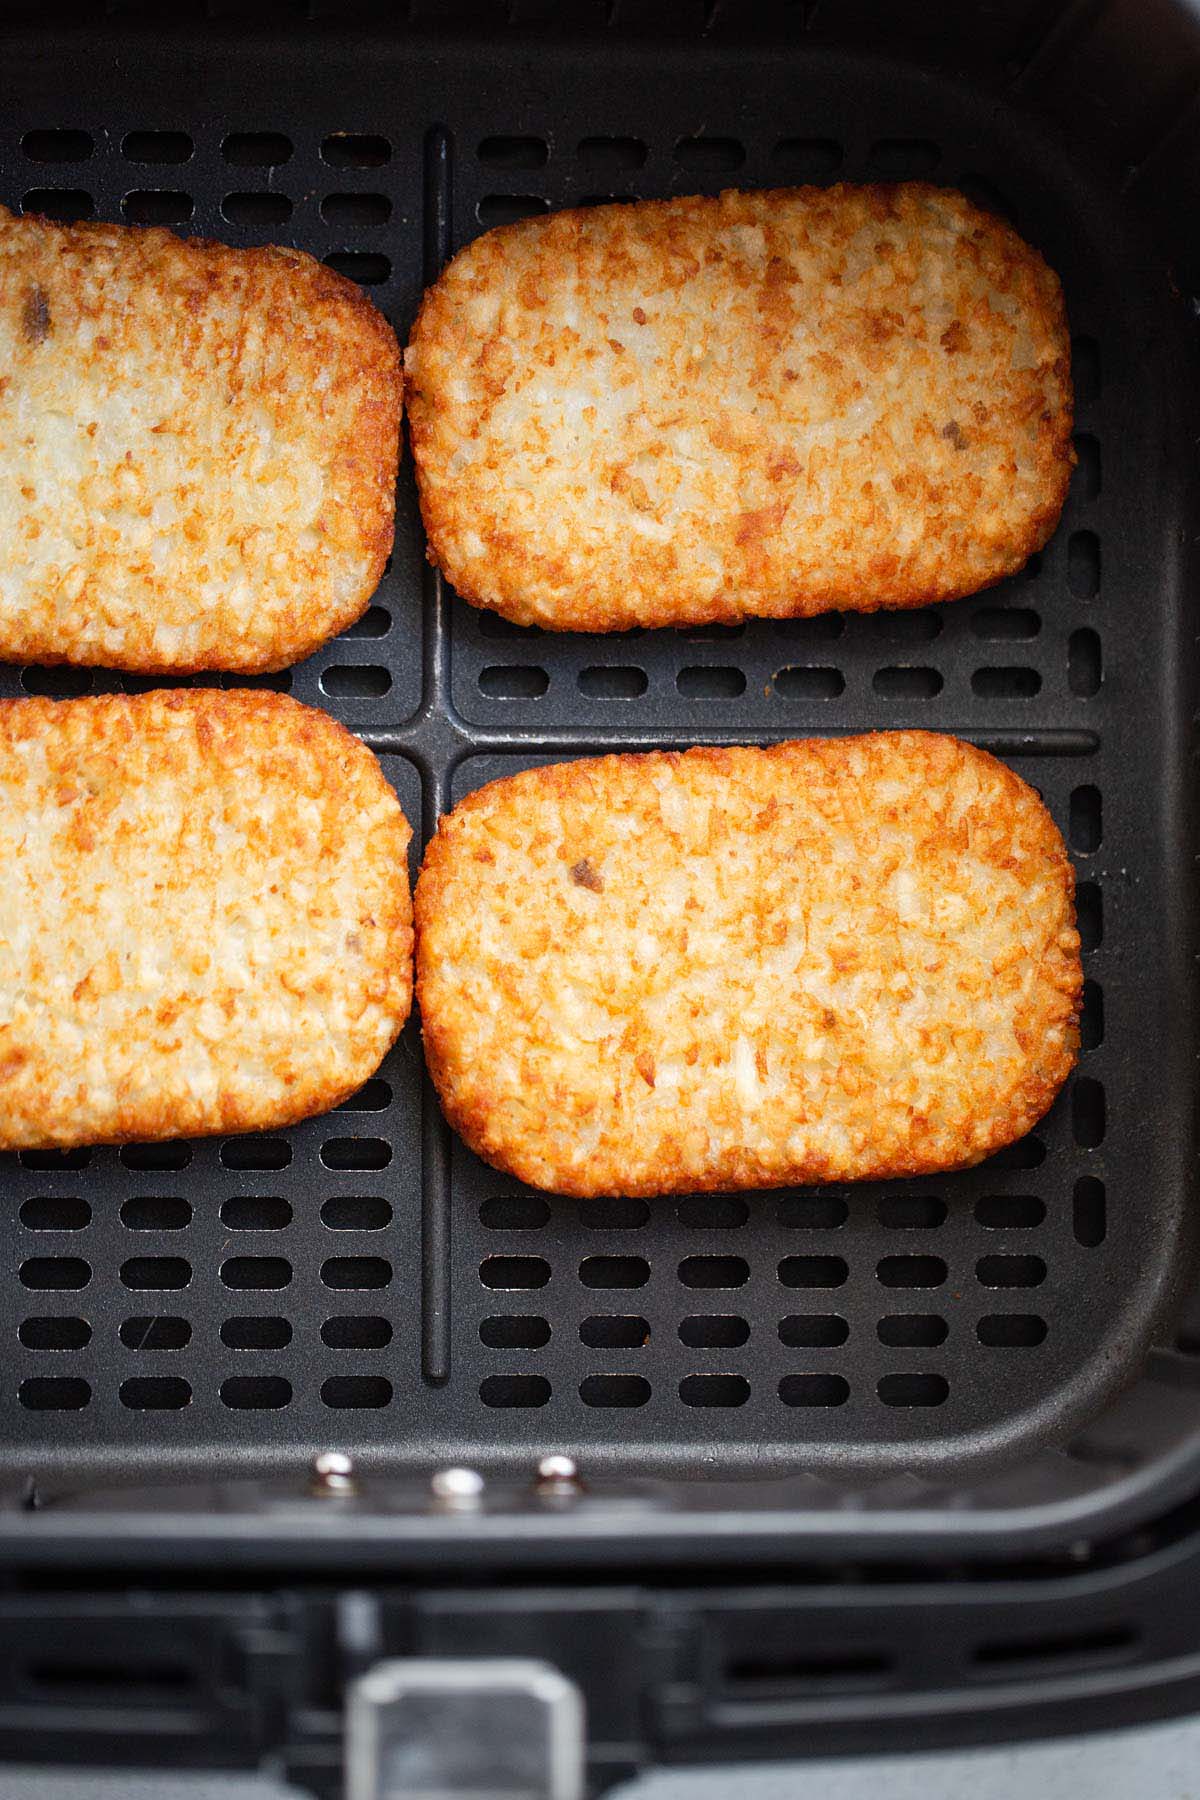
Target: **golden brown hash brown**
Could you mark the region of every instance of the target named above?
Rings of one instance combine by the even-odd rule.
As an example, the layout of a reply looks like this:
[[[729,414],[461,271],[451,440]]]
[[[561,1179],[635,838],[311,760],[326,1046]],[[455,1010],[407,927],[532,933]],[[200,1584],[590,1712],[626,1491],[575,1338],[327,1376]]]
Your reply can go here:
[[[328,716],[271,692],[157,691],[140,696],[0,702],[0,1149],[79,1145],[280,1127],[338,1104],[370,1076],[404,1024],[411,1002],[411,914],[406,857],[410,829],[374,755]]]
[[[65,226],[0,210],[0,658],[88,663],[155,672],[276,669],[298,660],[356,619],[367,605],[391,548],[402,382],[395,334],[355,285],[296,250],[266,247],[239,250],[161,230],[90,223]]]
[[[572,1195],[637,1195],[914,1175],[971,1165],[1027,1132],[1047,1109],[1076,1060],[1081,974],[1071,868],[1059,833],[1036,793],[994,757],[950,737],[904,731],[838,740],[597,758],[530,770],[480,788],[441,821],[416,886],[417,988],[430,1070],[449,1120],[481,1157],[527,1183]]]
[[[971,593],[1020,568],[1056,526],[1073,466],[1069,341],[1059,280],[1010,226],[949,190],[903,185],[745,192],[561,212],[492,230],[461,250],[426,295],[405,358],[410,432],[431,556],[463,597],[523,624],[588,631],[918,605]]]

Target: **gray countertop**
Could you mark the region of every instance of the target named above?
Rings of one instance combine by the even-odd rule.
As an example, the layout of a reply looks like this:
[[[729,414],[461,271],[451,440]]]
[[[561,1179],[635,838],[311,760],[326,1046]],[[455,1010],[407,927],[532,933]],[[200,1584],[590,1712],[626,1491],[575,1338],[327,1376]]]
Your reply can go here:
[[[1000,1749],[772,1764],[726,1765],[710,1770],[675,1770],[654,1774],[611,1791],[614,1800],[727,1800],[734,1793],[742,1800],[918,1800],[1064,1800],[1200,1800],[1200,1720],[1191,1719],[1137,1729]],[[112,1771],[105,1774],[0,1766],[0,1800],[304,1800],[296,1790],[262,1777]]]

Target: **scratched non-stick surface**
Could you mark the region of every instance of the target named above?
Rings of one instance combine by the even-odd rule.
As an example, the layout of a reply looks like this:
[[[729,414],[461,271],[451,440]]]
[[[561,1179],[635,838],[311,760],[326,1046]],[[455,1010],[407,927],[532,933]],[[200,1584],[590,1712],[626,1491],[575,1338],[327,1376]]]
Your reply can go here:
[[[1196,1035],[1189,1000],[1183,708],[1187,679],[1177,547],[1186,522],[1178,469],[1177,348],[1162,281],[1071,162],[995,101],[873,59],[615,43],[585,53],[508,43],[322,40],[299,33],[238,43],[147,35],[130,49],[79,38],[6,56],[0,122],[0,199],[57,215],[163,222],[239,244],[278,240],[308,249],[361,281],[402,333],[446,254],[488,225],[562,204],[748,185],[915,176],[958,185],[1008,213],[1063,275],[1074,338],[1079,463],[1060,530],[1026,573],[974,599],[921,612],[589,638],[519,630],[459,603],[427,567],[408,466],[401,471],[396,552],[370,611],[356,628],[274,684],[332,712],[379,750],[420,837],[451,798],[534,758],[693,741],[745,741],[906,725],[958,731],[1001,753],[1044,794],[1076,858],[1088,992],[1079,1073],[1036,1134],[974,1172],[928,1181],[652,1202],[555,1200],[513,1186],[449,1140],[424,1085],[415,1025],[362,1093],[335,1114],[277,1136],[0,1159],[5,1226],[0,1274],[0,1438],[7,1467],[104,1472],[258,1466],[335,1443],[396,1467],[450,1456],[520,1466],[539,1448],[570,1448],[611,1469],[913,1468],[941,1477],[1069,1435],[1137,1365],[1176,1282],[1188,1179],[1184,1117]],[[5,669],[0,692],[80,693],[144,684],[117,675]]]

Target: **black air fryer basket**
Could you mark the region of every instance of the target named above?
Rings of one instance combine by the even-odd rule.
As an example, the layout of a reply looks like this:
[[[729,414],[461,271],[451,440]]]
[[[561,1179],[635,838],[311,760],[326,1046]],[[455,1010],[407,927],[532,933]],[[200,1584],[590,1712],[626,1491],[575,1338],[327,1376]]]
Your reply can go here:
[[[479,230],[552,207],[752,186],[917,177],[954,186],[1011,219],[1062,276],[1073,339],[1078,464],[1059,531],[1023,573],[972,599],[921,611],[586,637],[518,628],[460,602],[426,563],[409,462],[401,469],[395,555],[366,617],[304,665],[264,680],[334,714],[378,752],[420,840],[464,792],[529,763],[601,752],[917,726],[956,733],[1001,755],[1045,796],[1075,859],[1087,983],[1079,1071],[1036,1133],[969,1173],[920,1180],[654,1202],[549,1200],[488,1170],[449,1135],[425,1078],[415,1021],[373,1081],[336,1113],[276,1136],[0,1157],[7,1227],[0,1290],[0,1548],[7,1577],[0,1753],[66,1758],[248,1764],[279,1750],[296,1779],[333,1792],[340,1699],[347,1680],[384,1654],[538,1654],[585,1689],[596,1779],[648,1760],[893,1743],[1058,1730],[1190,1707],[1200,1696],[1200,1623],[1186,1589],[1200,1567],[1200,1346],[1194,1096],[1200,1042],[1194,764],[1200,516],[1194,294],[1200,291],[1200,10],[1182,0],[869,5],[868,0],[631,0],[143,5],[8,7],[0,44],[0,200],[54,216],[160,223],[237,244],[293,243],[360,281],[405,337],[424,285]],[[76,670],[5,669],[3,694],[138,691],[158,681]],[[573,1457],[580,1480],[536,1478],[547,1454]],[[352,1475],[310,1475],[326,1450],[352,1458]]]

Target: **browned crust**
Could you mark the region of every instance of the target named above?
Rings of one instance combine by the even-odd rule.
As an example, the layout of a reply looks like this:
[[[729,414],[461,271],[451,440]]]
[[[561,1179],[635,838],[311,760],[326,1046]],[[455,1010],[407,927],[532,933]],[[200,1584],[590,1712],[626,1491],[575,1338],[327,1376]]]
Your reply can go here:
[[[285,573],[264,565],[258,577],[261,596],[272,600],[274,630],[269,644],[230,636],[195,654],[160,654],[134,628],[119,653],[96,649],[73,627],[70,642],[55,642],[55,629],[33,618],[25,632],[11,627],[0,633],[0,657],[48,664],[74,662],[162,675],[214,671],[273,672],[301,660],[363,615],[382,575],[393,544],[395,478],[400,449],[403,382],[399,345],[387,320],[356,284],[303,252],[280,246],[231,247],[206,238],[181,238],[165,228],[90,222],[64,225],[34,216],[19,218],[0,205],[0,235],[38,233],[51,274],[75,259],[84,271],[91,250],[112,254],[146,288],[146,358],[172,357],[192,386],[194,405],[222,391],[227,371],[195,359],[183,327],[174,342],[153,338],[155,328],[170,335],[173,316],[198,321],[224,312],[225,349],[237,353],[249,321],[277,344],[282,358],[311,364],[311,382],[325,381],[323,448],[330,459],[330,489],[317,529],[360,573],[341,595],[308,572],[298,549]],[[44,354],[53,348],[59,296],[48,274],[48,295],[38,282],[38,329],[31,334],[23,311],[21,335]],[[82,291],[86,277],[72,272],[61,277],[63,295],[101,326],[105,324],[103,283],[93,296]],[[74,617],[86,620],[93,584],[102,603],[121,573],[111,558],[89,571]],[[270,380],[236,394],[244,407],[276,404],[277,384]],[[315,413],[294,408],[279,413],[281,425],[313,433]],[[122,316],[109,328],[117,336],[137,327]],[[150,578],[145,602],[152,609],[157,591]],[[93,349],[83,359],[94,363],[104,352]],[[167,598],[181,583],[162,583]],[[6,270],[0,265],[0,303]]]
[[[521,624],[587,632],[921,606],[981,591],[1015,572],[1046,543],[1059,521],[1074,463],[1069,338],[1060,282],[1043,260],[1003,219],[985,213],[954,192],[914,183],[743,192],[559,212],[497,228],[466,247],[425,295],[406,352],[409,429],[429,555],[462,598]],[[746,221],[779,231],[778,260],[784,261],[798,213],[829,221],[840,205],[888,223],[900,216],[920,241],[919,213],[934,204],[958,223],[977,277],[995,280],[1027,310],[1027,324],[1048,351],[1022,392],[1011,372],[982,367],[980,402],[996,399],[1012,430],[1034,428],[1024,451],[1030,476],[1016,502],[1002,472],[979,493],[989,518],[974,540],[953,521],[969,499],[969,476],[929,477],[915,459],[897,462],[884,436],[833,503],[839,531],[804,570],[804,531],[785,555],[778,549],[793,473],[786,468],[786,431],[770,455],[748,454],[738,472],[761,493],[758,509],[736,514],[735,482],[726,479],[666,542],[638,544],[636,557],[620,554],[630,515],[619,504],[630,477],[619,463],[621,431],[597,437],[596,464],[576,521],[596,548],[580,548],[574,528],[565,547],[547,548],[546,522],[536,508],[527,516],[513,510],[502,476],[513,446],[499,443],[495,487],[481,483],[475,463],[453,473],[457,446],[491,431],[494,408],[535,365],[551,381],[575,348],[559,330],[544,289],[590,254],[587,302],[615,307],[648,245],[665,295],[683,293],[716,229]],[[944,556],[899,554],[888,530],[874,538],[881,475],[909,484],[907,501],[920,517],[926,552],[946,520]],[[746,334],[745,360],[763,368],[760,395],[778,393],[779,326],[771,321]],[[702,591],[690,550],[708,517],[724,579],[716,592]],[[510,284],[491,336],[468,317],[467,307],[490,284]],[[851,342],[844,375],[866,375],[889,350],[875,341],[877,320],[868,317],[862,329],[862,364]],[[475,424],[449,396],[450,384],[475,383]],[[694,396],[702,418],[719,392],[702,386]],[[595,247],[596,233],[608,229],[613,240],[606,258]],[[758,314],[775,306],[775,296],[761,283]],[[686,403],[687,382],[676,379],[667,390]],[[788,207],[795,209],[790,228],[774,225]],[[941,434],[959,446],[951,426]]]
[[[57,916],[83,933],[97,972],[118,969],[123,948],[104,941],[106,889],[140,866],[157,873],[154,899],[133,926],[133,961],[148,944],[170,949],[167,986],[134,993],[120,1032],[94,1002],[90,972],[60,1006],[53,986],[63,929],[35,932],[24,962],[0,955],[0,983],[7,1021],[0,1031],[0,1150],[109,1144],[282,1128],[340,1105],[372,1074],[407,1019],[411,1004],[412,914],[407,869],[410,828],[374,754],[329,715],[272,692],[195,689],[58,701],[40,698],[0,702],[0,774],[8,803],[0,811],[10,887],[16,882],[12,808],[24,804],[24,841],[43,831],[52,848]],[[265,907],[276,966],[253,977],[221,988],[217,952],[226,923],[221,877],[229,877],[238,913]],[[346,909],[329,884],[354,881],[358,897],[353,950],[313,960],[311,935],[327,934]],[[182,941],[162,929],[175,904],[191,901],[208,876],[209,929]],[[188,1076],[198,1023],[207,1005],[223,1010],[227,1023],[198,1085]],[[129,799],[167,791],[185,808],[185,823],[163,836],[151,802],[144,817]],[[305,895],[260,890],[268,870],[302,885],[317,872]],[[26,795],[29,748],[44,757],[43,793]],[[290,1038],[270,1016],[281,1006],[294,1009]],[[109,984],[122,1000],[134,978],[124,969]],[[137,1099],[121,1100],[122,1083],[136,1085]]]
[[[636,1196],[910,1177],[970,1167],[1026,1134],[1044,1116],[1077,1061],[1082,975],[1073,906],[1074,874],[1062,838],[1035,791],[990,754],[953,738],[916,731],[777,744],[762,751],[701,747],[679,752],[608,756],[528,770],[469,793],[441,822],[426,851],[415,894],[416,984],[427,1064],[447,1119],[474,1152],[490,1165],[532,1186],[573,1196]],[[1027,1054],[1020,1078],[1004,1093],[980,1092],[978,1109],[951,1133],[930,1118],[912,1117],[904,1141],[856,1160],[829,1154],[768,1160],[734,1144],[705,1165],[665,1135],[648,1149],[631,1142],[628,1165],[600,1153],[572,1171],[547,1145],[547,1131],[514,1127],[511,1089],[497,1079],[488,1058],[464,1060],[463,1018],[471,1009],[448,977],[444,927],[488,880],[492,842],[514,844],[531,832],[548,867],[574,853],[553,843],[539,808],[543,798],[576,804],[585,790],[594,806],[630,810],[630,785],[641,783],[653,767],[733,776],[749,754],[770,768],[846,792],[864,748],[869,757],[901,755],[925,770],[931,794],[970,765],[991,791],[961,830],[974,855],[996,865],[1038,874],[1060,898],[1039,951],[1031,1002],[1017,1034]],[[547,1128],[573,1100],[568,1078],[540,1097]],[[653,1042],[647,1039],[632,1061],[653,1088]],[[547,911],[542,935],[554,944],[570,926]],[[876,823],[891,826],[897,815],[884,807]],[[515,968],[526,951],[522,942],[511,947]]]

